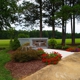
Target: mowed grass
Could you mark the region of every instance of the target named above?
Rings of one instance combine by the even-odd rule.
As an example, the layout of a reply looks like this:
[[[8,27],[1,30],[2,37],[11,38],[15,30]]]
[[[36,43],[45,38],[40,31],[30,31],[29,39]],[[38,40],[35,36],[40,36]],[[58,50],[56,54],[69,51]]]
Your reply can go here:
[[[1,50],[0,53],[0,80],[16,80],[12,78],[14,77],[12,77],[10,71],[6,69],[5,65],[9,60],[10,62],[10,54],[8,54],[6,50]]]
[[[9,47],[10,43],[10,39],[4,39],[0,40],[0,47],[4,47],[5,48]],[[76,44],[80,44],[80,38],[76,38],[75,41]],[[66,39],[66,44],[71,44],[71,39]],[[56,39],[57,43],[60,44],[61,44],[62,40],[63,39]]]
[[[9,39],[1,39],[0,42],[0,47],[9,47],[10,41]],[[80,38],[76,38],[75,41],[76,44],[80,43]],[[71,44],[71,39],[66,39],[66,44]],[[57,43],[60,44],[61,44],[62,40],[63,39],[56,39]]]
[[[80,44],[80,38],[76,38],[75,40],[75,44]],[[70,39],[66,39],[66,44],[71,44],[72,40]],[[62,40],[63,39],[56,39],[57,43],[60,44],[61,44]]]
[[[6,48],[9,47],[10,41],[9,39],[1,39],[0,42],[0,47],[4,48],[2,47]]]

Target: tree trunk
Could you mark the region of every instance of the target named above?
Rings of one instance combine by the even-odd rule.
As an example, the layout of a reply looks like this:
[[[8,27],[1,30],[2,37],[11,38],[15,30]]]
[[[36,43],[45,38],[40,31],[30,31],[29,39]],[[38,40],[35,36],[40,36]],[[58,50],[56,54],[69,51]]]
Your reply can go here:
[[[53,22],[52,25],[53,23],[52,30],[52,37],[55,38],[55,29],[54,20],[51,22]]]
[[[62,45],[65,45],[65,41],[66,35],[66,24],[62,18]]]
[[[55,38],[55,25],[54,22],[55,24],[55,19],[53,18],[52,21],[52,37]],[[52,13],[53,17],[54,17],[55,10],[54,9],[54,4],[52,4],[53,6]]]
[[[73,27],[72,28],[73,24],[72,17],[71,18],[71,33],[72,35]]]
[[[40,0],[40,37],[42,37],[42,0]]]
[[[66,45],[65,44],[66,32],[66,21],[65,23],[64,18],[62,18],[62,45]],[[62,2],[62,6],[64,6],[64,0],[62,0],[63,4]]]
[[[73,19],[72,21],[73,16],[72,18],[73,15],[72,14],[70,20],[71,18],[71,33],[72,35],[73,27]],[[71,0],[70,1],[70,8],[72,5],[71,4]]]
[[[72,45],[75,45],[75,15],[73,15],[73,26],[72,37]]]
[[[75,45],[75,14],[73,12],[73,24],[72,35],[72,45]],[[73,0],[73,7],[75,5],[75,1]]]

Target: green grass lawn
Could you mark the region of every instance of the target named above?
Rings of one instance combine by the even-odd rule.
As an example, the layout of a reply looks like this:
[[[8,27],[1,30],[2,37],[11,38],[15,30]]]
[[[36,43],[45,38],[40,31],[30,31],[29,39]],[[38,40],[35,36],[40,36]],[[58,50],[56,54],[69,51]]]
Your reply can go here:
[[[3,39],[1,40],[0,41],[0,47],[3,48],[4,47],[5,48],[9,47],[10,40],[8,39]],[[80,38],[76,38],[75,41],[76,44],[80,44]],[[71,44],[71,39],[66,39],[66,44]],[[62,39],[56,39],[57,43],[60,44],[61,44]]]
[[[76,44],[80,44],[80,38],[76,38],[75,41]],[[71,39],[66,39],[66,44],[71,44]],[[61,39],[56,39],[57,43],[60,44],[61,44],[62,39],[61,41]]]
[[[5,64],[9,61],[10,61],[10,57],[6,50],[1,50],[0,53],[0,80],[16,80],[14,79],[13,79],[10,73],[10,71],[5,68]]]
[[[1,39],[0,42],[0,46],[1,48],[5,47],[5,48],[9,47],[10,40],[8,39]]]

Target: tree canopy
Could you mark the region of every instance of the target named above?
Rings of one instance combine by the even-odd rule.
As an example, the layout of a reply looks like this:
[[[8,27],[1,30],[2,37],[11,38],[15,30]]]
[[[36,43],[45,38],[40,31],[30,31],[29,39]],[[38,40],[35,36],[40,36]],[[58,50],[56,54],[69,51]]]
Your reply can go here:
[[[5,28],[6,29],[11,27],[11,23],[12,23],[16,22],[17,18],[16,14],[18,10],[17,4],[17,0],[0,0],[0,30],[4,29]]]

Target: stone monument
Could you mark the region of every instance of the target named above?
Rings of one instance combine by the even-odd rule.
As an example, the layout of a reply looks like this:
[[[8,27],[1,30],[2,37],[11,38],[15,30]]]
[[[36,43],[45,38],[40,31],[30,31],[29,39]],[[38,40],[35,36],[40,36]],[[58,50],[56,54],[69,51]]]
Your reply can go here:
[[[21,45],[26,44],[24,43],[29,43],[30,45],[29,46],[33,48],[48,48],[48,38],[18,38],[19,41]]]

